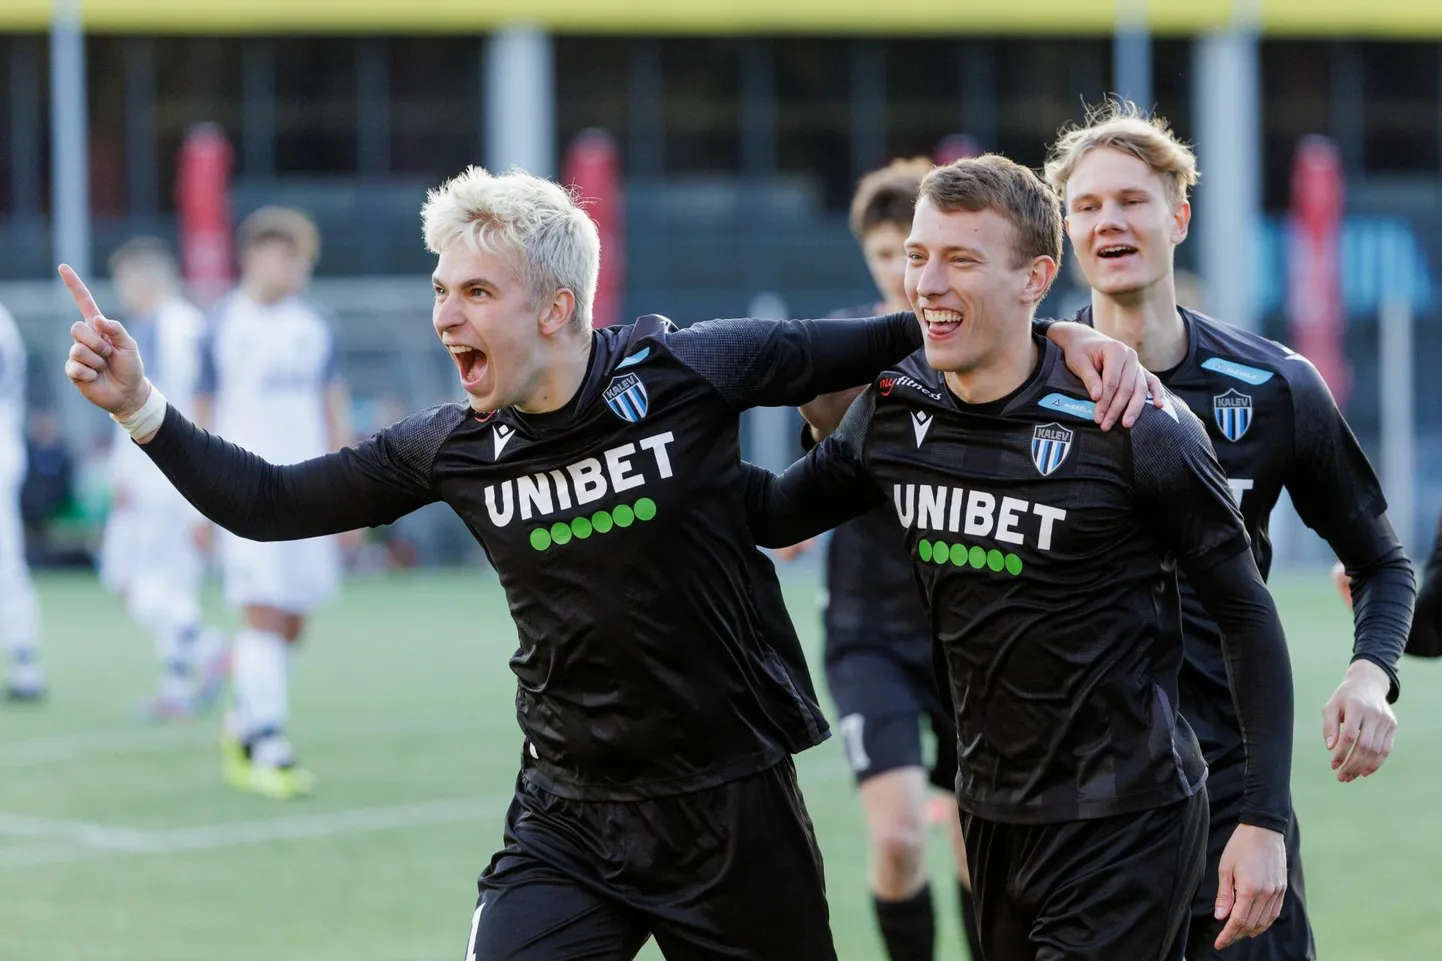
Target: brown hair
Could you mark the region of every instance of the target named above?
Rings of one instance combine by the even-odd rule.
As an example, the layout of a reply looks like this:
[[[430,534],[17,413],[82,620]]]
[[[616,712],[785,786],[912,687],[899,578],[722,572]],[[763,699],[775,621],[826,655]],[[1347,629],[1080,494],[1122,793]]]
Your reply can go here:
[[[1167,120],[1158,116],[1145,114],[1131,100],[1109,98],[1088,110],[1083,125],[1064,127],[1052,148],[1045,167],[1046,178],[1059,197],[1064,200],[1066,185],[1082,157],[1091,150],[1100,147],[1115,149],[1140,159],[1165,181],[1169,202],[1176,204],[1186,201],[1189,189],[1199,180],[1196,157],[1191,148],[1174,134]]]
[[[128,266],[137,265],[156,271],[171,279],[175,278],[177,271],[175,259],[168,245],[157,237],[141,235],[129,239],[112,253],[108,261],[108,266],[112,276],[120,270]]]
[[[964,158],[933,170],[922,181],[920,195],[943,213],[992,210],[1006,218],[1014,228],[1014,266],[1022,267],[1038,256],[1047,256],[1060,266],[1063,246],[1063,225],[1056,197],[1032,170],[998,154],[985,154],[978,157]]]
[[[889,224],[897,226],[905,232],[909,231],[921,182],[933,165],[927,157],[895,159],[885,167],[869,172],[860,179],[850,207],[849,224],[852,233],[860,240],[878,225]]]
[[[266,206],[256,210],[241,223],[237,231],[237,242],[240,249],[245,250],[258,243],[273,239],[284,239],[294,244],[302,255],[312,261],[318,258],[320,247],[320,238],[318,230],[309,216],[297,209],[277,206]]]

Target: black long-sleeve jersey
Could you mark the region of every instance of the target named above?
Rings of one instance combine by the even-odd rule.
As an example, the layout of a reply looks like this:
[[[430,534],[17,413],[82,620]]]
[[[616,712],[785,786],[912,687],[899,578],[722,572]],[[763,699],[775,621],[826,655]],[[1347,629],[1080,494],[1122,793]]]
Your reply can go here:
[[[1392,682],[1389,700],[1397,697],[1397,668],[1407,636],[1416,588],[1411,566],[1385,514],[1386,502],[1377,478],[1319,373],[1305,358],[1278,343],[1225,324],[1198,312],[1182,309],[1188,340],[1187,356],[1177,368],[1157,375],[1203,421],[1245,522],[1259,570],[1266,579],[1272,558],[1268,519],[1285,487],[1301,519],[1328,542],[1353,577],[1355,632],[1353,659],[1366,658],[1384,669]],[[1184,577],[1182,591],[1187,656],[1181,683],[1183,713],[1194,727],[1213,772],[1213,790],[1237,789],[1244,754],[1241,729],[1230,697],[1219,629]],[[1091,308],[1085,308],[1073,319],[1091,325]]]
[[[1424,566],[1421,586],[1418,592],[1413,621],[1404,652],[1417,657],[1433,658],[1442,657],[1442,514],[1439,514],[1437,530],[1431,552]]]
[[[1044,823],[1121,814],[1173,802],[1194,794],[1207,775],[1199,744],[1177,708],[1183,643],[1176,566],[1186,569],[1230,631],[1225,648],[1246,726],[1249,755],[1244,821],[1281,831],[1288,822],[1292,716],[1290,667],[1279,620],[1249,554],[1243,524],[1201,425],[1179,402],[1144,410],[1134,429],[1103,432],[1093,421],[1094,406],[1051,344],[1039,340],[1038,368],[1014,394],[990,404],[963,405],[919,352],[879,378],[853,405],[838,431],[781,476],[748,471],[749,520],[763,545],[792,542],[888,501],[905,534],[936,637],[944,651],[959,728],[958,800],[964,809],[984,818],[1016,823]]]
[[[209,518],[242,537],[261,540],[293,539],[388,523],[430,502],[445,500],[464,520],[498,571],[520,639],[511,666],[518,679],[516,702],[526,777],[550,792],[574,798],[625,800],[697,790],[751,773],[822,741],[829,733],[771,563],[755,547],[746,523],[738,444],[739,413],[750,405],[795,406],[817,395],[868,381],[879,368],[912,352],[921,339],[914,317],[904,314],[864,321],[711,321],[678,331],[658,316],[595,332],[584,383],[564,408],[539,415],[508,409],[480,414],[459,403],[433,408],[388,427],[355,449],[280,468],[197,428],[171,409],[157,435],[144,448],[180,491]]]
[[[882,648],[891,656],[927,669],[932,663],[932,646],[929,620],[913,575],[911,557],[891,509],[885,505],[837,526],[829,539],[826,558],[825,657],[833,660],[856,648]],[[874,307],[856,307],[831,314],[835,318],[857,318],[875,315]],[[803,429],[802,446],[805,451],[813,448],[807,427]]]

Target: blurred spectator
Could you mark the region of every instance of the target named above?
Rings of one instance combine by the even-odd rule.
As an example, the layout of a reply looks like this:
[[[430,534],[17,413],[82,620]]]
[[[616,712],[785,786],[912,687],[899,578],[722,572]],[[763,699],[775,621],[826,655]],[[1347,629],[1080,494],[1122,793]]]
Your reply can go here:
[[[74,458],[64,442],[60,419],[54,410],[47,408],[33,410],[28,418],[26,442],[28,469],[20,493],[21,511],[31,563],[44,564],[53,559],[54,547],[51,528],[55,521],[71,513],[74,503]]]

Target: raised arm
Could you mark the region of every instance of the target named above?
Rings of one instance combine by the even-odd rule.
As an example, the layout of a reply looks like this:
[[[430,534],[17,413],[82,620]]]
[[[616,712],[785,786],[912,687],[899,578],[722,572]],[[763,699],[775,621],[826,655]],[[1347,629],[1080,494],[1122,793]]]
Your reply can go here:
[[[205,515],[240,536],[255,540],[298,539],[386,523],[437,498],[430,481],[430,465],[441,442],[460,417],[456,408],[437,408],[392,426],[360,446],[299,464],[279,467],[203,431],[170,407],[144,376],[143,363],[134,340],[120,324],[103,316],[79,277],[67,267],[60,271],[85,319],[71,326],[73,342],[66,364],[66,374],[87,399],[108,412],[144,449],[182,494]]]
[[[1037,319],[1033,329],[1057,344],[1062,350],[1066,366],[1082,380],[1096,404],[1094,418],[1106,431],[1120,421],[1124,427],[1132,427],[1148,399],[1159,406],[1161,402],[1161,382],[1141,365],[1134,349],[1086,325],[1074,322]],[[818,440],[832,432],[862,387],[854,387],[847,390],[821,395],[801,406],[801,412],[807,421],[814,439]]]
[[[666,343],[676,356],[706,379],[738,410],[759,406],[797,406],[823,394],[870,382],[878,372],[904,359],[922,345],[920,330],[913,314],[905,313],[861,319],[783,320],[736,319],[705,321],[667,335]]]
[[[277,466],[190,423],[171,406],[159,430],[142,447],[182,495],[209,519],[240,537],[260,541],[300,539],[383,525],[438,499],[429,479],[430,463],[441,440],[456,423],[454,408],[437,408],[417,414],[382,431],[360,445],[293,465]]]
[[[1132,434],[1133,477],[1144,521],[1175,558],[1201,602],[1220,627],[1223,652],[1246,752],[1245,790],[1239,824],[1223,854],[1216,915],[1230,919],[1215,943],[1218,948],[1265,930],[1278,916],[1286,886],[1286,862],[1283,835],[1291,817],[1290,778],[1294,716],[1292,675],[1284,633],[1274,603],[1258,572],[1245,530],[1224,475],[1199,420],[1173,398],[1162,412],[1146,411]]]
[[[875,390],[867,389],[853,404],[837,430],[779,476],[743,461],[742,471],[748,522],[757,544],[764,547],[785,547],[826,531],[885,502],[884,494],[865,469],[863,459],[864,438],[875,406]]]

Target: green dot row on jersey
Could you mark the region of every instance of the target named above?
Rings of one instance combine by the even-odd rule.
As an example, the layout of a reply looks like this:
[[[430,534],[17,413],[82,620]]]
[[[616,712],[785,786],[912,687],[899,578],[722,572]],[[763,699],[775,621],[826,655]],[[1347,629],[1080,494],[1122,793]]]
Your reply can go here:
[[[536,551],[544,551],[553,545],[564,546],[573,539],[584,540],[594,534],[606,534],[617,528],[627,528],[637,521],[649,521],[656,516],[656,505],[652,499],[643,497],[636,502],[634,506],[622,504],[610,510],[601,510],[589,516],[579,516],[569,521],[557,521],[548,528],[543,527],[532,530],[530,534],[530,544]]]
[[[968,547],[962,544],[948,544],[943,541],[930,541],[923,538],[918,545],[917,552],[922,561],[943,565],[949,562],[958,567],[969,566],[974,569],[988,568],[997,573],[1004,571],[1017,577],[1022,572],[1023,563],[1020,557],[1010,553],[1004,554],[995,548],[988,550],[978,545]]]

